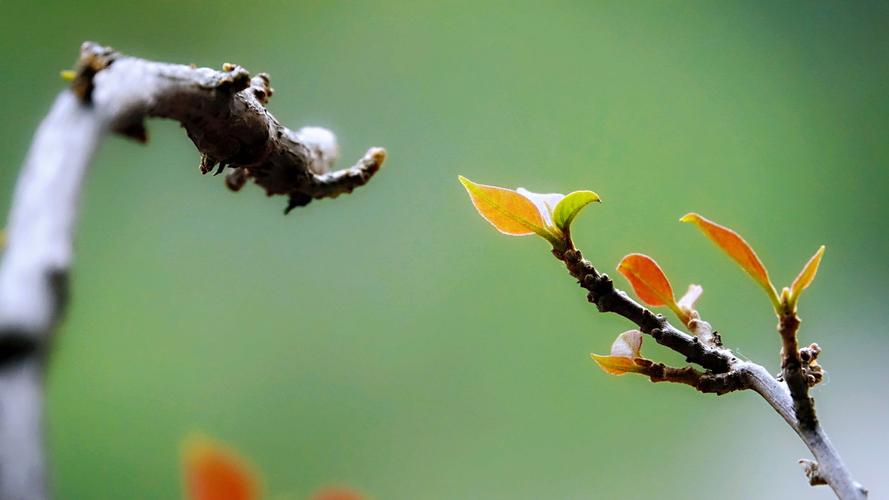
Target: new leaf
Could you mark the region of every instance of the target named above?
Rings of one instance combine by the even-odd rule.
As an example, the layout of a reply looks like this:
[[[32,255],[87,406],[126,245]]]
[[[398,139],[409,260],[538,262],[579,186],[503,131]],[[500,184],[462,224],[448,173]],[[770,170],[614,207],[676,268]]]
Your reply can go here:
[[[823,244],[810,259],[794,280],[790,288],[790,294],[788,302],[790,311],[795,310],[799,297],[803,290],[809,286],[816,276],[825,248]]]
[[[553,215],[553,223],[560,229],[567,232],[570,228],[571,223],[580,211],[589,204],[595,202],[601,202],[601,198],[595,193],[591,191],[575,191],[565,196],[556,206]]]
[[[662,306],[674,303],[673,291],[669,281],[657,263],[649,257],[643,254],[634,253],[626,256],[622,259],[617,268],[628,280],[639,298],[651,306]]]
[[[591,354],[592,359],[607,373],[614,375],[621,375],[632,372],[637,373],[647,373],[647,368],[651,366],[651,361],[641,357],[642,332],[638,330],[630,330],[620,334],[615,340],[612,345],[610,355],[606,356]]]
[[[741,236],[732,230],[707,219],[697,213],[689,213],[681,218],[680,221],[693,223],[712,241],[734,260],[766,291],[776,310],[780,309],[780,301],[766,269],[753,249]]]
[[[600,199],[596,193],[589,191],[576,191],[566,196],[558,193],[542,194],[531,192],[522,188],[514,190],[475,183],[459,175],[460,181],[467,191],[477,211],[498,230],[505,234],[519,236],[537,234],[550,242],[554,248],[564,250],[572,245],[568,234],[571,222],[585,206]]]
[[[508,235],[521,236],[535,234],[548,238],[548,233],[545,228],[545,222],[538,207],[527,197],[513,190],[492,186],[474,183],[461,175],[459,179],[467,191],[473,204],[481,216],[499,231]]]

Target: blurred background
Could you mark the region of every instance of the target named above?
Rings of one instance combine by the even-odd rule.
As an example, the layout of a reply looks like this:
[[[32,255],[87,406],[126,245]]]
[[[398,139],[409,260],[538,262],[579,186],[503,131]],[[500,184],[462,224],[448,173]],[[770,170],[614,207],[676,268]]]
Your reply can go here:
[[[606,202],[590,208],[574,223],[577,243],[597,266],[610,272],[625,253],[639,251],[655,256],[679,291],[694,281],[706,289],[699,308],[737,352],[776,371],[779,343],[768,301],[760,289],[680,216],[694,210],[736,229],[754,245],[779,287],[788,284],[821,243],[828,245],[820,274],[801,302],[802,342],[819,341],[828,382],[814,390],[821,419],[854,474],[878,498],[887,498],[887,376],[887,178],[889,118],[889,7],[886,3],[771,2],[268,2],[186,1],[49,3],[0,0],[0,35],[4,56],[0,204],[8,208],[18,169],[34,129],[63,85],[58,71],[72,66],[82,40],[93,40],[145,58],[218,67],[227,61],[270,74],[276,93],[269,108],[287,126],[320,125],[337,132],[346,167],[372,146],[385,146],[391,155],[379,177],[349,197],[319,201],[283,217],[284,202],[250,186],[233,195],[218,178],[199,176],[197,152],[175,122],[151,122],[147,148],[116,137],[104,145],[88,182],[77,243],[71,307],[57,341],[48,379],[48,429],[57,498],[177,498],[180,494],[179,445],[184,436],[197,429],[232,444],[255,463],[272,498],[295,498],[322,485],[348,483],[381,499],[832,498],[828,488],[810,489],[796,461],[809,453],[781,419],[755,394],[699,395],[688,388],[604,375],[589,358],[631,325],[619,318],[597,314],[540,239],[501,236],[476,215],[456,177],[543,192],[594,189]],[[648,341],[643,352],[657,360],[679,362],[673,354]]]

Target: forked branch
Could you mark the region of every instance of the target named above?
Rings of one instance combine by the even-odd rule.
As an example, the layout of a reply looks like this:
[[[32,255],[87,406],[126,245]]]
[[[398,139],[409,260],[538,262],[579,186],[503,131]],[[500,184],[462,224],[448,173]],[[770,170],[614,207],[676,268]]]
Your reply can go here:
[[[564,263],[572,277],[587,291],[587,298],[599,311],[615,313],[628,319],[640,329],[621,333],[612,345],[610,356],[593,355],[593,359],[608,373],[616,375],[634,373],[646,376],[653,382],[671,382],[685,384],[705,393],[721,394],[746,389],[755,390],[777,411],[802,439],[819,463],[809,463],[806,470],[812,484],[829,484],[840,499],[864,499],[868,492],[855,482],[818,422],[808,388],[821,380],[821,369],[816,360],[820,349],[816,343],[799,350],[797,340],[799,320],[795,313],[800,294],[813,281],[825,248],[819,248],[790,286],[778,294],[765,267],[748,243],[734,231],[694,213],[687,214],[680,221],[693,223],[764,289],[780,318],[779,329],[783,344],[781,380],[774,378],[760,365],[739,359],[723,346],[721,337],[700,316],[694,305],[704,289],[694,284],[677,302],[671,284],[657,262],[644,254],[628,254],[617,267],[630,282],[640,299],[650,306],[665,306],[672,310],[694,335],[684,332],[616,288],[610,278],[596,269],[575,247],[570,235],[572,221],[585,206],[602,200],[593,191],[576,191],[566,195],[533,193],[520,187],[515,190],[475,183],[461,176],[460,180],[480,215],[502,233],[513,236],[538,235],[551,243],[553,255]],[[648,334],[658,343],[684,356],[686,361],[704,367],[703,373],[692,366],[672,367],[641,357],[642,333]]]
[[[799,436],[813,454],[817,462],[807,461],[806,475],[811,479],[817,473],[817,480],[810,484],[828,484],[840,499],[865,499],[868,491],[854,480],[814,415],[814,405],[808,394],[808,383],[805,387],[803,403],[793,397],[787,383],[777,380],[763,367],[753,362],[740,360],[724,347],[707,345],[696,337],[679,330],[662,316],[629,298],[626,293],[614,287],[612,280],[605,274],[599,273],[589,261],[583,258],[580,251],[572,248],[562,252],[554,251],[554,255],[564,262],[569,272],[588,293],[587,298],[599,311],[619,314],[634,323],[657,342],[685,356],[687,361],[707,369],[702,373],[691,367],[675,368],[654,364],[654,368],[638,371],[656,382],[676,382],[691,386],[702,392],[721,394],[749,388],[760,394]],[[795,351],[798,359],[815,360],[811,345],[800,358],[799,350]],[[782,331],[782,338],[788,332]],[[784,378],[788,377],[786,368]]]

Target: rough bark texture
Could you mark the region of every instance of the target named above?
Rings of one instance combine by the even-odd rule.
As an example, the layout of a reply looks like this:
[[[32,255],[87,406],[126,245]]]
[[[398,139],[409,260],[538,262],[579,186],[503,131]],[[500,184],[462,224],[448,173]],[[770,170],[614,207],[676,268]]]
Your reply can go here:
[[[67,287],[66,279],[73,257],[72,245],[81,186],[96,150],[108,133],[118,133],[145,142],[148,136],[143,122],[152,116],[180,121],[201,154],[201,171],[230,169],[226,184],[237,191],[250,179],[271,195],[288,196],[287,210],[309,203],[313,199],[338,196],[366,183],[380,169],[386,152],[374,147],[352,168],[329,172],[338,150],[332,132],[310,127],[294,132],[280,124],[264,107],[272,93],[267,75],[250,76],[242,67],[226,64],[222,71],[149,61],[121,55],[106,47],[85,42],[70,89],[63,91],[37,130],[17,184],[7,226],[7,245],[0,268],[0,500],[38,500],[48,496],[42,438],[43,374],[52,333],[63,312]]]

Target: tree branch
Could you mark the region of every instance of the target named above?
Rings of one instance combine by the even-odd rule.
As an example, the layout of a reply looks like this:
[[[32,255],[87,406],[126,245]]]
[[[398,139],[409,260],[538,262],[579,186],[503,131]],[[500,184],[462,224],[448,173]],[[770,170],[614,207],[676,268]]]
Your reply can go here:
[[[674,382],[691,386],[702,392],[725,393],[743,389],[751,389],[760,394],[791,427],[811,451],[818,463],[811,462],[806,472],[812,484],[828,484],[841,500],[864,500],[867,496],[867,490],[854,480],[815,416],[813,400],[808,396],[808,388],[820,379],[820,367],[813,371],[812,366],[820,350],[815,343],[803,350],[798,350],[796,338],[799,321],[794,312],[791,318],[784,316],[778,326],[783,340],[782,370],[784,382],[777,380],[763,367],[755,363],[738,359],[728,348],[711,345],[674,327],[661,315],[657,315],[633,300],[623,291],[616,289],[608,276],[597,271],[591,263],[584,258],[579,250],[571,248],[562,252],[553,250],[555,257],[564,262],[569,272],[588,293],[588,299],[599,311],[619,314],[637,325],[643,333],[648,333],[659,343],[685,356],[687,361],[701,366],[707,370],[703,373],[691,367],[675,368],[637,358],[634,363],[645,362],[638,372],[649,377],[654,382]]]
[[[84,43],[71,88],[62,92],[37,130],[23,166],[14,195],[7,227],[7,247],[0,265],[0,500],[37,500],[47,497],[42,439],[42,391],[46,354],[54,329],[64,310],[67,275],[73,256],[72,245],[81,186],[96,150],[107,135],[114,132],[145,142],[148,136],[143,121],[151,116],[179,121],[201,154],[201,171],[231,169],[225,184],[236,191],[251,179],[270,195],[288,196],[288,210],[317,198],[336,197],[366,183],[380,169],[386,152],[373,147],[355,167],[335,172],[328,171],[338,154],[334,135],[324,129],[306,128],[294,132],[280,124],[264,107],[272,93],[267,74],[253,77],[240,66],[225,64],[223,71],[154,62],[122,55],[106,47]]]

